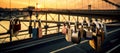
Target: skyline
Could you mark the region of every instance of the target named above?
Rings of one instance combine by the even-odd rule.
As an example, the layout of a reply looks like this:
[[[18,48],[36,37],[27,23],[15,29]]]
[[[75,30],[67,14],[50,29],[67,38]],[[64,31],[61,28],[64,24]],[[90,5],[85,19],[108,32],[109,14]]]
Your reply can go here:
[[[1,0],[0,3],[0,7],[5,8],[24,8],[28,6],[35,6],[36,7],[36,3],[38,3],[38,6],[37,7],[40,8],[51,8],[66,9],[88,9],[88,5],[91,4],[93,10],[94,9],[116,9],[116,7],[109,4],[101,0],[63,0],[65,1],[61,0],[11,0],[11,2],[10,4],[10,0]],[[118,4],[119,2],[120,4],[120,1],[116,0],[109,0],[111,1]]]

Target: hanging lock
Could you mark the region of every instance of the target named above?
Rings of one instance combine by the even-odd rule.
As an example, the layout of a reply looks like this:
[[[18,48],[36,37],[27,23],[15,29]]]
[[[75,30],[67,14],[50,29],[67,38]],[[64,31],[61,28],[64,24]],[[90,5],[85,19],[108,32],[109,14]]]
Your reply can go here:
[[[93,33],[89,22],[88,25],[86,33],[86,39],[91,40],[92,40]]]
[[[14,25],[14,19],[16,18],[12,18],[11,20],[10,18],[10,24],[8,32],[9,33],[12,35],[14,35],[13,31]]]
[[[81,29],[80,29],[80,32],[81,32],[81,38],[85,38],[86,39],[86,31],[84,30],[84,27],[88,26],[86,24],[87,24],[85,20],[83,21],[83,23],[81,24]],[[85,25],[84,25],[85,24]]]
[[[100,24],[99,26],[98,22],[94,21],[92,27],[93,34],[94,36],[99,36],[99,34]],[[97,35],[97,34],[98,34],[98,35]]]
[[[66,41],[71,42],[72,30],[70,27],[70,22],[65,23],[67,24],[67,32],[65,36]]]
[[[17,31],[21,30],[21,24],[19,19],[14,19],[14,24],[13,25],[14,29],[13,27],[13,32],[17,32]]]
[[[42,21],[38,20],[38,27],[36,26],[37,22],[36,24],[37,21],[35,19],[34,22],[34,28],[32,28],[32,35],[33,39],[43,38],[42,37],[42,33],[41,22]]]
[[[20,29],[21,31],[21,25],[20,20],[16,18],[12,18],[10,21],[10,25],[9,30],[8,32],[12,35],[17,35],[19,31]]]
[[[82,37],[83,39],[85,35],[86,37],[86,31],[84,29],[83,25],[81,25],[80,32],[81,39]]]
[[[100,27],[99,23],[95,21],[94,23],[96,27],[96,29],[94,33],[95,33],[94,36],[93,40],[94,38],[94,41],[96,51],[100,51],[101,49],[101,42],[102,44],[101,40]]]
[[[100,33],[101,41],[102,42],[101,45],[103,43],[105,38],[105,34],[103,24],[104,23],[98,22],[100,25],[100,31],[99,29]]]
[[[78,22],[76,22],[72,31],[72,34],[71,38],[73,43],[75,43],[79,44],[81,40],[81,35],[79,27]]]
[[[41,24],[41,20],[38,20],[38,38],[42,38],[42,31]]]
[[[64,22],[62,30],[62,34],[65,35],[67,34],[67,27],[65,23]]]
[[[34,27],[32,29],[32,35],[33,39],[37,39],[38,37],[38,28],[36,26],[36,20],[34,20]]]

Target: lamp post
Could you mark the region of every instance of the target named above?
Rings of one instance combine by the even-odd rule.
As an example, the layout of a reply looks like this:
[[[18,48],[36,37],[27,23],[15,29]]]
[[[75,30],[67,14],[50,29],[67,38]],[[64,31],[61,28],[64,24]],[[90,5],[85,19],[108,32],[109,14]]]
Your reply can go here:
[[[88,6],[88,10],[91,10],[91,8],[93,1],[89,0]]]
[[[88,10],[91,10],[91,4],[88,5]]]

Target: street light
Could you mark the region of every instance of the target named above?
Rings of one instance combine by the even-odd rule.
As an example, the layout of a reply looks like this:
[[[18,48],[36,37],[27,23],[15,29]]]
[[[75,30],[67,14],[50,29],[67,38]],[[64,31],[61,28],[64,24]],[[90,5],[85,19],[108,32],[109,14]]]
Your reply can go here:
[[[89,0],[88,6],[88,10],[91,10],[91,6],[93,5],[90,5],[94,2],[91,0]]]

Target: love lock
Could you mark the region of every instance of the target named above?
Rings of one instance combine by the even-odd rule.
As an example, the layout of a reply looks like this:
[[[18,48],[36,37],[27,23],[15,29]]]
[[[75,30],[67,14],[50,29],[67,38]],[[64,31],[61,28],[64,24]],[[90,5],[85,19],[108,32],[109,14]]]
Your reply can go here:
[[[81,39],[82,37],[83,39],[86,35],[86,31],[84,29],[83,25],[81,25],[80,32]]]
[[[10,18],[10,24],[9,28],[8,33],[13,34],[14,23],[14,19],[16,18],[12,18],[11,20]]]
[[[85,38],[86,40],[86,30],[85,32],[84,27],[86,27],[86,23],[87,24],[85,20],[84,20],[82,24],[81,25],[80,31],[81,33],[81,38]],[[84,26],[84,24],[85,24],[85,25]]]
[[[94,23],[96,26],[96,27],[93,38],[95,47],[95,49],[98,53],[101,49],[101,42],[102,44],[101,39],[100,27],[99,23],[95,21]],[[94,25],[93,24],[93,26],[94,26]]]
[[[105,37],[105,33],[103,29],[102,28],[100,33],[101,35],[101,41],[102,43],[100,44],[103,44]]]
[[[32,38],[35,39],[39,37],[37,37],[38,33],[38,28],[36,26],[36,20],[34,20],[34,28],[32,28]]]
[[[86,27],[87,27],[87,22],[84,20],[81,27],[82,29],[82,34],[83,32],[82,36],[84,37],[81,37],[86,39],[86,37],[87,31],[83,28]]]
[[[65,35],[67,34],[67,27],[65,23],[64,22],[62,30],[62,34]]]
[[[10,34],[15,35],[17,35],[19,31],[20,29],[21,31],[21,25],[20,20],[16,18],[12,18],[10,21]]]
[[[72,32],[72,37],[71,38],[73,43],[75,43],[79,44],[81,40],[81,35],[78,23],[76,21],[74,28]]]
[[[14,19],[15,24],[14,22],[13,27],[14,27],[13,30],[15,32],[19,32],[17,31],[21,30],[21,24],[19,19]]]
[[[86,39],[91,40],[93,35],[93,33],[89,22],[88,25],[86,33]]]
[[[38,20],[38,25],[39,23],[38,28],[38,38],[42,38],[42,31],[41,24],[41,20]]]
[[[101,45],[103,43],[105,38],[105,34],[103,26],[103,23],[99,22],[98,22],[100,25],[100,30],[99,28],[101,40]]]
[[[67,32],[65,36],[66,41],[71,42],[72,30],[70,27],[70,22],[66,23],[67,25]]]
[[[96,29],[97,33],[96,31],[96,36],[97,40],[96,41],[96,50],[99,51],[100,51],[101,47],[101,42],[102,44],[101,39],[101,35],[99,30],[101,29]]]
[[[21,25],[20,20],[16,18],[12,18],[10,21],[9,31],[8,31],[10,34],[10,38],[11,40],[9,41],[12,41],[12,36],[15,36],[18,40],[20,39],[16,36],[19,34],[19,30],[21,30]]]

